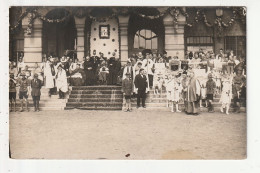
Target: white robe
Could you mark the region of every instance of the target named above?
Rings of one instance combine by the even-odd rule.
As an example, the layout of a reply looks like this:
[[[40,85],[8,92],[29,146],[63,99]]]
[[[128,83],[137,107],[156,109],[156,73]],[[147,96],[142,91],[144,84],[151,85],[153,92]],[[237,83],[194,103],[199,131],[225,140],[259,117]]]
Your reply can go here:
[[[61,69],[63,70],[57,72],[56,77],[56,81],[57,91],[61,90],[62,92],[66,92],[68,91],[68,87],[67,78],[65,70]]]
[[[47,62],[45,63],[43,63],[43,68],[45,80],[45,87],[48,88],[54,88],[54,77],[52,76],[50,64]]]

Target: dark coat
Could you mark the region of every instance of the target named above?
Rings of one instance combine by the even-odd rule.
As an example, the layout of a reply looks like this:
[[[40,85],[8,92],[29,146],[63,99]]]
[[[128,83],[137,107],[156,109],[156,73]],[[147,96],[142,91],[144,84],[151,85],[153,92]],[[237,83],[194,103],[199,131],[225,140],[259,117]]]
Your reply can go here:
[[[127,79],[127,78],[123,80],[122,85],[122,90],[124,94],[125,92],[125,95],[131,95],[133,91],[133,83],[131,79]]]
[[[85,61],[84,64],[84,68],[86,80],[86,84],[89,85],[93,85],[94,83],[95,76],[94,69],[93,70],[94,66],[93,63],[89,60],[90,61]]]
[[[108,62],[109,73],[108,78],[108,83],[109,85],[113,85],[117,84],[117,79],[119,72],[121,68],[121,62],[119,60],[115,60],[115,57],[111,57]]]
[[[34,96],[40,96],[41,94],[41,90],[40,92],[42,85],[42,81],[39,79],[38,78],[35,82],[35,79],[32,79],[31,82],[31,95]]]
[[[147,83],[147,79],[145,75],[144,74],[142,78],[141,74],[137,74],[139,75],[136,75],[134,83],[136,88],[138,88],[138,90],[146,90],[148,84]]]

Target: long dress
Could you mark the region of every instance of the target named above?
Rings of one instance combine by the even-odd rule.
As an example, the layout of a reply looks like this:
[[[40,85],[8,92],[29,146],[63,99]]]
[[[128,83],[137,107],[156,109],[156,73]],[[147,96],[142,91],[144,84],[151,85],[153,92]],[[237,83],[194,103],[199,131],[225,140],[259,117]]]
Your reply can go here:
[[[198,113],[197,107],[198,109],[198,105],[199,97],[198,99],[197,95],[200,96],[200,89],[201,91],[200,85],[197,79],[193,78],[191,78],[189,83],[187,87],[187,108],[186,112],[189,113]]]
[[[63,92],[67,92],[68,90],[68,86],[66,72],[64,69],[61,69],[61,71],[58,71],[56,75],[56,81],[57,91],[61,90]]]
[[[92,85],[94,84],[94,80],[95,76],[93,69],[93,65],[92,61],[88,60],[89,61],[85,61],[84,66],[85,75],[86,79],[85,82],[86,80],[86,85]]]
[[[219,102],[223,104],[228,104],[228,106],[231,102],[232,96],[232,85],[231,81],[225,81],[224,80],[223,85],[220,101]]]
[[[54,88],[54,78],[51,71],[51,67],[49,62],[45,62],[47,63],[44,63],[43,67],[45,80],[45,87],[51,89],[49,88]]]

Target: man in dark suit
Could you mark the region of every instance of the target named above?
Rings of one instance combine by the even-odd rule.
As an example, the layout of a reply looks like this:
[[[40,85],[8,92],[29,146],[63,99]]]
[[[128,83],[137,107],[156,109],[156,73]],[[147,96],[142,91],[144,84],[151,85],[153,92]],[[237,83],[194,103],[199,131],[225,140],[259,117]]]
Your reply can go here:
[[[42,86],[42,82],[39,78],[38,80],[38,74],[35,73],[34,75],[34,79],[32,79],[31,84],[31,93],[34,104],[35,111],[39,112],[39,103],[40,99],[41,91],[40,91]]]
[[[93,66],[93,70],[95,77],[93,80],[94,83],[92,84],[96,84],[98,77],[97,69],[100,64],[100,56],[99,58],[96,54],[96,50],[93,50],[93,56],[90,57],[90,61],[92,62]]]
[[[137,108],[141,107],[140,106],[140,98],[142,98],[142,107],[145,108],[146,108],[145,104],[146,94],[146,89],[148,84],[147,83],[147,79],[145,75],[144,74],[144,69],[142,68],[141,67],[140,72],[138,75],[136,75],[134,83],[136,88],[137,88],[138,92],[137,93]]]

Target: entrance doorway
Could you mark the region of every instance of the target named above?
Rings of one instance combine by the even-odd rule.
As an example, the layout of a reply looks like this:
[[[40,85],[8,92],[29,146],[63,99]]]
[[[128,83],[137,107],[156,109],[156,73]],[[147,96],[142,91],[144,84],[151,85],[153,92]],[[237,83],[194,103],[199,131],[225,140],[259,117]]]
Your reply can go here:
[[[70,52],[76,49],[76,41],[77,33],[76,31],[74,18],[70,14],[67,10],[60,8],[59,9],[55,9],[47,13],[46,18],[51,19],[60,19],[64,18],[66,19],[62,22],[58,23],[52,23],[44,22],[43,25],[43,53],[49,56],[51,55],[55,57],[62,57],[66,52]]]
[[[146,18],[139,15],[137,14],[142,14],[146,15],[151,16],[159,14],[159,11],[155,8],[139,8],[135,10],[135,13],[131,14],[131,15],[129,19],[128,35],[129,55],[136,54],[136,53],[144,51],[145,49],[149,49],[154,53],[163,53],[164,47],[165,31],[162,17],[157,18],[153,19]]]

